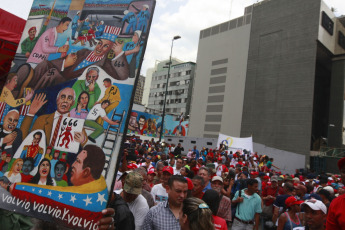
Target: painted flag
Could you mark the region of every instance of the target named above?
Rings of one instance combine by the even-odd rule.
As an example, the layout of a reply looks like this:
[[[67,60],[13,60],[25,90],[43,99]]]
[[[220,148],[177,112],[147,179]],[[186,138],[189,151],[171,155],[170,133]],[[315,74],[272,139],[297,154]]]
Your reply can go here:
[[[86,184],[78,186],[73,186],[65,187],[33,184],[29,183],[19,183],[15,184],[11,194],[18,199],[17,204],[21,205],[20,201],[30,202],[30,211],[51,215],[57,222],[62,222],[69,227],[81,229],[94,229],[96,228],[95,224],[102,218],[102,211],[106,206],[108,198],[108,192],[105,180],[102,175],[101,178]]]

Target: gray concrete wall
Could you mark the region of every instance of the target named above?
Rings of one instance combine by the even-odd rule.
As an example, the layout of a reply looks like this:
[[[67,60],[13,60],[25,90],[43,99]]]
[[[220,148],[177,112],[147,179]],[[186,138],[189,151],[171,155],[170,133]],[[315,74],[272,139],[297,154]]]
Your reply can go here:
[[[255,5],[252,15],[252,24],[250,38],[250,43],[243,111],[241,131],[241,136],[253,135],[254,142],[263,144],[274,149],[308,155],[310,150],[313,104],[316,52],[319,23],[320,1],[310,0],[301,1],[297,0],[275,0],[273,1],[265,1]]]
[[[269,147],[266,146],[261,144],[255,143],[253,143],[253,148],[256,153],[257,151],[259,155],[266,155],[272,158],[274,158],[274,160],[273,164],[279,168],[281,168],[277,171],[280,171],[285,174],[285,173],[289,173],[290,174],[295,173],[295,169],[298,169],[305,168],[306,160],[306,156],[304,155],[294,153]],[[276,170],[278,169],[272,168]]]
[[[201,38],[199,42],[196,73],[194,82],[189,131],[188,135],[194,137],[218,138],[219,131],[227,135],[236,136],[240,136],[244,92],[248,54],[250,31],[250,17],[246,17],[247,21],[243,22],[243,16],[238,20],[233,20],[211,28],[201,31]],[[210,31],[211,35],[204,38],[206,31]],[[212,34],[218,28],[221,32]],[[232,28],[224,32],[222,28]]]

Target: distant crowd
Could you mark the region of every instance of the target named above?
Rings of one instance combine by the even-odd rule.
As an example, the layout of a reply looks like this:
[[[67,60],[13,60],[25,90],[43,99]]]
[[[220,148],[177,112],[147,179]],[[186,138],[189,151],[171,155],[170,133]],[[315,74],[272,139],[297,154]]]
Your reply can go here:
[[[101,221],[101,229],[134,229],[139,230],[160,229],[206,229],[280,229],[321,229],[345,229],[345,186],[345,158],[338,161],[339,174],[317,173],[310,171],[296,169],[295,174],[284,174],[274,163],[274,159],[264,154],[251,153],[244,150],[234,152],[226,150],[223,145],[215,149],[202,148],[198,150],[196,146],[183,155],[184,149],[181,144],[160,143],[133,138],[127,140],[123,156],[114,189],[114,193],[109,208],[105,212],[105,216]],[[112,217],[106,218],[110,212]]]

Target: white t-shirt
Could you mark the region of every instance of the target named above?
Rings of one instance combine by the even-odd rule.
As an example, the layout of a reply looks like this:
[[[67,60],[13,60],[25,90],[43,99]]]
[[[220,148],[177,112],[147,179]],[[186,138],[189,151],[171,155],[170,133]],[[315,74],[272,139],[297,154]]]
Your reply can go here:
[[[180,169],[176,169],[176,167],[173,167],[174,173],[174,175],[181,175],[180,171],[182,167]]]
[[[106,112],[105,111],[101,106],[101,104],[98,104],[96,105],[92,108],[88,114],[88,115],[86,119],[89,120],[95,121],[99,116],[102,117],[106,116]]]
[[[149,211],[149,207],[146,199],[140,194],[133,202],[129,203],[127,203],[129,207],[129,208],[133,215],[135,220],[135,230],[139,230],[141,229],[145,219],[146,215]]]
[[[163,184],[162,183],[154,185],[151,191],[151,193],[154,199],[154,201],[158,203],[159,202],[167,201],[168,199],[168,193],[167,193],[165,188],[161,185]]]
[[[129,208],[133,215],[135,220],[135,230],[140,230],[142,227],[144,220],[144,219],[149,211],[149,207],[146,199],[140,194],[135,200],[130,203],[127,203]],[[122,189],[114,191],[118,194],[121,194],[123,190],[124,189]]]

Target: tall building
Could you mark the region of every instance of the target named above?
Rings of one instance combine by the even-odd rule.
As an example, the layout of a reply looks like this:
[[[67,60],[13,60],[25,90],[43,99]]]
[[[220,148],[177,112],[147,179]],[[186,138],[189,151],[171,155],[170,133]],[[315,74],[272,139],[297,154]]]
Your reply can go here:
[[[253,136],[253,141],[263,146],[303,156],[306,160],[312,150],[317,150],[321,139],[328,138],[328,145],[341,148],[342,140],[344,97],[345,57],[345,29],[343,24],[338,20],[330,9],[321,0],[306,0],[302,3],[298,0],[265,0],[246,8],[243,16],[201,31],[199,41],[195,82],[190,122],[189,136],[202,137],[217,137],[219,133],[241,137]]]
[[[135,91],[134,99],[134,103],[137,104],[142,104],[143,94],[145,82],[145,77],[142,75],[140,75],[138,81]]]
[[[195,62],[183,62],[177,59],[173,58],[170,70],[170,75],[167,92],[166,105],[166,114],[180,115],[182,113],[189,115],[190,111],[191,97],[191,93],[193,85],[193,80],[195,68]],[[168,73],[168,69],[166,64],[170,61],[166,60],[161,62],[157,65],[157,69],[152,75],[152,79],[147,110],[148,112],[156,114],[161,114],[163,110],[163,106],[165,97],[166,85]]]

